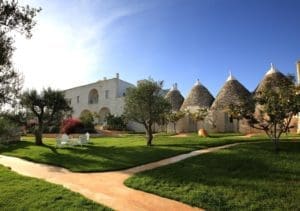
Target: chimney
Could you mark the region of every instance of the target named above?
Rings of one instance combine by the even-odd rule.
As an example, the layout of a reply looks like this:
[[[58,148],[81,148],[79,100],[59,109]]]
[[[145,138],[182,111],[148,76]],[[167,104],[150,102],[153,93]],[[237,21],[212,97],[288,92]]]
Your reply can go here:
[[[116,73],[116,78],[119,79],[119,73]]]
[[[297,72],[297,83],[299,86],[300,82],[300,60],[298,60],[296,64]]]

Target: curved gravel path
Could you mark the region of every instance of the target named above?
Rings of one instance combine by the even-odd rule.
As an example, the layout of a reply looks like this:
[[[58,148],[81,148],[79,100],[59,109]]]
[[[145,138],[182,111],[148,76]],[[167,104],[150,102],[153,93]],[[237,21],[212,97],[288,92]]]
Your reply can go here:
[[[63,168],[48,165],[44,164],[40,164],[24,160],[19,158],[0,155],[0,164],[9,167],[14,171],[20,174],[27,176],[43,179],[49,182],[62,185],[72,191],[77,192],[92,200],[117,210],[132,211],[142,211],[147,210],[155,211],[178,210],[182,211],[193,210],[202,210],[182,203],[155,195],[126,187],[123,183],[125,180],[136,173],[156,168],[177,162],[194,156],[215,151],[240,144],[238,143],[227,145],[198,150],[176,156],[158,161],[135,167],[126,170],[98,173],[75,173]]]

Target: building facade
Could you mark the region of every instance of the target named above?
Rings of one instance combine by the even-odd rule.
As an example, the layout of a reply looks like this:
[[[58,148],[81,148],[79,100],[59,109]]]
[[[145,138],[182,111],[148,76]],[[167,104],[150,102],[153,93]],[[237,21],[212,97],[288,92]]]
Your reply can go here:
[[[82,114],[86,112],[90,112],[98,115],[94,122],[101,125],[105,123],[105,118],[107,114],[119,115],[123,114],[124,106],[124,97],[126,93],[126,89],[130,87],[134,87],[134,85],[124,81],[119,78],[119,74],[117,73],[115,78],[109,79],[105,78],[94,83],[68,89],[64,91],[66,99],[68,100],[70,104],[73,109],[73,116],[79,118]]]

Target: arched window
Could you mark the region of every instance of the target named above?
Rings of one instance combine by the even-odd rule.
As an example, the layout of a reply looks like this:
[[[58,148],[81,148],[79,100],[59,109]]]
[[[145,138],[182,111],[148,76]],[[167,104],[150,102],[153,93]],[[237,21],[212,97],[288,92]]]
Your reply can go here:
[[[98,96],[98,91],[96,89],[92,89],[89,94],[88,101],[89,104],[97,104],[98,102],[99,94]]]

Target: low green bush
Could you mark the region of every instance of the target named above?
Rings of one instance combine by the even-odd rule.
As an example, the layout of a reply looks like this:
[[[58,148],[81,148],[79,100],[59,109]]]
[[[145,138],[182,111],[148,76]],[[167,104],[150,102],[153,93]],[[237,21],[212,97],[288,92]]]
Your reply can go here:
[[[112,130],[125,130],[126,128],[126,121],[124,115],[118,116],[114,116],[116,115],[109,114],[109,116],[108,114],[106,118],[107,124],[107,129]]]
[[[80,120],[83,125],[83,131],[81,132],[85,133],[87,132],[91,133],[95,133],[94,120],[93,114],[90,112],[84,112],[84,113],[80,115]]]
[[[13,122],[2,116],[0,118],[0,143],[7,143],[17,141],[21,140],[20,139],[20,130],[19,126],[18,126]]]

